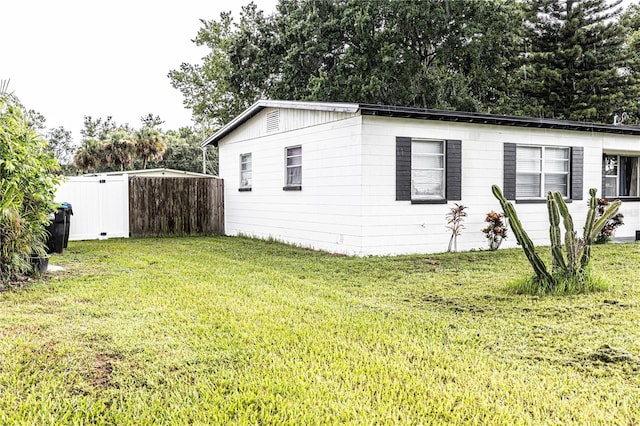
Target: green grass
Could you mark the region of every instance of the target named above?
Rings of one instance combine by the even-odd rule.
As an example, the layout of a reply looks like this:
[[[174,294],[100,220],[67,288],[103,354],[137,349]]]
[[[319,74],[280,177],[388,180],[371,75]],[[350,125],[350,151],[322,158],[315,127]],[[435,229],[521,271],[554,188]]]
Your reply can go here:
[[[64,255],[52,257],[51,263],[65,266],[67,272],[0,295],[0,424],[334,424],[640,424],[640,244],[597,246],[594,251],[594,269],[609,282],[606,290],[568,296],[535,296],[516,294],[511,285],[532,272],[520,250],[379,258],[351,258],[318,253],[278,244],[239,238],[203,238],[110,240],[99,242],[72,242]]]

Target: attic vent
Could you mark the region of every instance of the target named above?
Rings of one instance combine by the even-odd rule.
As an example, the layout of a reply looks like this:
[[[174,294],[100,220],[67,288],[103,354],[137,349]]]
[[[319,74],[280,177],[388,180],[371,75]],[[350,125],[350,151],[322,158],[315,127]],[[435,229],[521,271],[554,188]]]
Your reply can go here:
[[[269,112],[266,117],[266,129],[267,133],[277,132],[279,129],[279,110],[276,110]]]

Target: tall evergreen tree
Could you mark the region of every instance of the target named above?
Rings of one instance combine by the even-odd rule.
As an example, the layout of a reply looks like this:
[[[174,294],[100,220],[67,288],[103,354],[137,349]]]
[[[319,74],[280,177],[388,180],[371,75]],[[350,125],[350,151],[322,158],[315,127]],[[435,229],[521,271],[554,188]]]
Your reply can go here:
[[[635,115],[637,108],[634,101],[639,93],[639,87],[628,68],[628,57],[624,48],[625,38],[624,28],[617,22],[620,0],[610,4],[605,0],[530,0],[527,5],[528,36],[526,40],[525,64],[522,70],[522,89],[525,100],[522,112],[528,115],[552,118],[612,123],[615,115],[624,113]]]

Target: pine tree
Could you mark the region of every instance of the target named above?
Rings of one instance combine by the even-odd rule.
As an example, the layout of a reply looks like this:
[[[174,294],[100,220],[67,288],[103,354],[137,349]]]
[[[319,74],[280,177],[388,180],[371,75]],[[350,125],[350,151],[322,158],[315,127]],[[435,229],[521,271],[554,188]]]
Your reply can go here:
[[[523,113],[540,117],[611,123],[615,114],[636,115],[635,99],[640,91],[640,87],[629,71],[628,56],[624,47],[626,30],[617,22],[620,0],[608,5],[607,0],[529,0],[527,13],[528,33],[524,58],[522,90],[525,98]]]

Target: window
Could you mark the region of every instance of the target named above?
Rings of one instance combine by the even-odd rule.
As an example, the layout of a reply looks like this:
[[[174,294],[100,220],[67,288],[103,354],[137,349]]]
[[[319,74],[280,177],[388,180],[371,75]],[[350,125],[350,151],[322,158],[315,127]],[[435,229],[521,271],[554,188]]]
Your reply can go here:
[[[302,150],[301,146],[295,146],[285,148],[286,158],[285,181],[285,189],[301,189],[302,179]]]
[[[433,140],[424,138],[396,137],[396,201],[410,201],[415,204],[446,203],[451,200],[461,200],[462,190],[462,142],[458,140]]]
[[[517,146],[516,151],[516,198],[521,199],[544,198],[548,192],[560,192],[563,197],[570,197],[569,179],[570,171],[570,149],[562,147]]]
[[[250,190],[252,186],[252,154],[250,153],[240,154],[240,184],[239,189]]]
[[[613,155],[604,155],[603,178],[604,187],[603,191],[604,197],[636,197],[640,196],[640,157],[623,156]]]
[[[411,149],[411,196],[412,200],[445,199],[445,164],[444,141],[416,140],[412,140]]]

